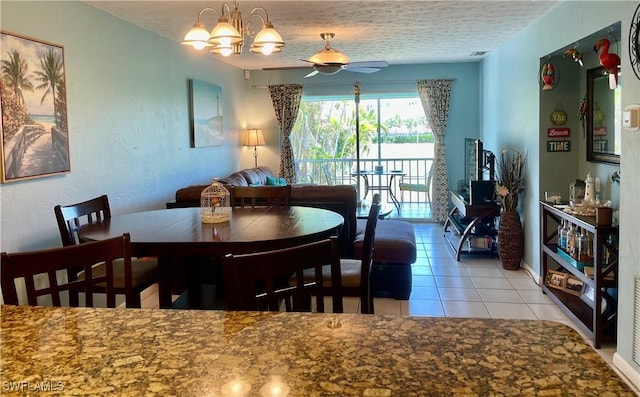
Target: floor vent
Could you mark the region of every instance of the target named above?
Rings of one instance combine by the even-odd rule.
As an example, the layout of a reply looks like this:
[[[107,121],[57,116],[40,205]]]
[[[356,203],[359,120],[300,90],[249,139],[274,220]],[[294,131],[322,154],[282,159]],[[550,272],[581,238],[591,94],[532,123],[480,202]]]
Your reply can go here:
[[[636,275],[634,278],[634,316],[633,351],[633,361],[638,365],[640,365],[640,275]]]

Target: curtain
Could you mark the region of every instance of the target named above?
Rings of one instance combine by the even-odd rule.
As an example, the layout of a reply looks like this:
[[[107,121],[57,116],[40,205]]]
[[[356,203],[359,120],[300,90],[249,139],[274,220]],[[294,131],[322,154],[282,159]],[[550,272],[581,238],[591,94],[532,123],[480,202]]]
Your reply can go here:
[[[421,80],[417,81],[417,87],[425,113],[427,120],[432,128],[435,139],[433,183],[432,190],[432,203],[431,207],[433,220],[439,222],[444,222],[447,218],[449,210],[449,195],[448,180],[445,145],[445,136],[450,102],[451,88],[454,80],[450,79],[442,79],[440,80]]]
[[[281,158],[279,172],[279,176],[285,178],[288,184],[296,183],[296,176],[293,152],[290,139],[290,135],[296,120],[302,95],[303,86],[299,84],[268,85],[268,86],[275,113],[283,137],[281,149]]]

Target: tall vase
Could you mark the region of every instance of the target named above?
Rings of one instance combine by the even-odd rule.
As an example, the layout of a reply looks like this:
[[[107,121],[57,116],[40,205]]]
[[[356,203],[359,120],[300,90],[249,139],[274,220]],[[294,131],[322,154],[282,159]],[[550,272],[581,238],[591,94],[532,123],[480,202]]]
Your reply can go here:
[[[503,211],[501,215],[498,230],[498,253],[504,269],[511,270],[518,270],[524,255],[524,239],[522,226],[518,211]]]

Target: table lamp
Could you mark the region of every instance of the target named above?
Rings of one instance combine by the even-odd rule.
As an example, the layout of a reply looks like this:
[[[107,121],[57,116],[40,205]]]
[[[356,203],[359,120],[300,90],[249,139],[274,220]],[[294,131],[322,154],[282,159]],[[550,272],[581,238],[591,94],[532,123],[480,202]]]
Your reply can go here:
[[[261,146],[265,144],[263,133],[261,129],[248,129],[246,138],[244,146],[254,146],[254,157],[255,167],[257,167],[257,159],[258,157],[257,146]]]

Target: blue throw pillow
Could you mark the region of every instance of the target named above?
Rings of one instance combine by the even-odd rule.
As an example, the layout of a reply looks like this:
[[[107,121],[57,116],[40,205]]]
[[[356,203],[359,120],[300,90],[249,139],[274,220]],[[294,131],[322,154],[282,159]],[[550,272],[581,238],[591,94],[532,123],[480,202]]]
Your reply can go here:
[[[254,184],[249,184],[249,187],[257,187],[264,186],[260,183],[252,183]]]
[[[286,179],[284,178],[279,178],[278,181],[279,181],[279,185],[282,186],[286,186],[287,184]]]
[[[271,186],[278,186],[279,184],[279,182],[277,178],[273,177],[267,177],[266,180],[266,185]]]

